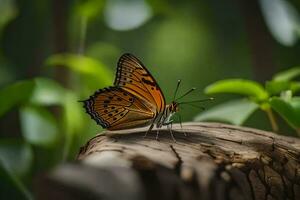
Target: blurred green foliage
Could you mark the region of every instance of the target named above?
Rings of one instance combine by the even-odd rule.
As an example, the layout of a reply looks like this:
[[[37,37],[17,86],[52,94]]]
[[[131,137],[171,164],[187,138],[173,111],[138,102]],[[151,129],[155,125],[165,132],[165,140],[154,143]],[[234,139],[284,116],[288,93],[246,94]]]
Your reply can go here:
[[[299,88],[294,86],[299,85],[300,81],[294,81],[300,74],[300,67],[295,67],[288,70],[276,74],[271,81],[266,81],[265,88],[260,84],[253,81],[242,79],[227,79],[218,81],[206,87],[205,93],[209,95],[221,93],[233,93],[246,96],[248,99],[230,101],[218,106],[200,114],[194,119],[199,121],[206,120],[214,120],[227,122],[238,125],[242,125],[256,109],[261,108],[262,111],[266,112],[272,126],[273,132],[278,132],[278,125],[272,110],[274,110],[292,126],[300,136],[300,97],[292,96],[299,94]]]
[[[256,0],[257,8],[262,14],[258,27],[262,24],[268,28],[265,33],[255,36],[247,26],[245,12],[241,8],[243,3],[222,1],[132,0],[76,0],[58,1],[46,0],[42,1],[0,0],[0,118],[0,199],[33,199],[33,180],[62,162],[74,159],[80,147],[90,138],[103,130],[84,112],[80,100],[84,100],[97,89],[112,85],[117,61],[120,55],[126,52],[132,53],[141,59],[156,79],[163,91],[168,102],[172,99],[178,78],[184,80],[179,94],[195,86],[199,90],[189,96],[190,100],[199,99],[204,91],[208,94],[227,93],[218,96],[205,112],[186,106],[180,107],[180,113],[184,121],[192,120],[196,115],[196,121],[215,120],[239,125],[244,124],[254,127],[269,130],[269,123],[263,123],[265,116],[260,116],[256,111],[261,110],[278,119],[280,115],[293,129],[299,130],[299,110],[300,68],[287,68],[299,65],[299,13],[300,5],[298,0]],[[274,55],[270,63],[276,63],[273,69],[268,69],[263,66],[256,67],[255,55],[261,47],[254,49],[252,37],[261,42],[267,37]],[[263,85],[255,80],[263,73],[272,79]],[[282,121],[277,121],[283,133],[294,134]],[[249,98],[234,99],[241,94]]]

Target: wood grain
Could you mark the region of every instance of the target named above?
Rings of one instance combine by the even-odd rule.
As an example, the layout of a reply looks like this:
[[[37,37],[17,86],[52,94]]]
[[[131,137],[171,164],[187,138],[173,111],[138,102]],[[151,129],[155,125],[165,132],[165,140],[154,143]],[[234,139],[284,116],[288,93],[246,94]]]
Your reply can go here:
[[[57,192],[57,185],[63,186],[76,193],[75,197],[71,195],[72,199],[79,199],[87,194],[92,195],[91,199],[201,199],[237,199],[260,200],[283,199],[300,199],[300,139],[280,136],[273,133],[249,128],[228,125],[217,123],[185,123],[182,130],[176,123],[172,129],[177,142],[173,141],[167,129],[160,129],[159,134],[159,141],[155,140],[156,129],[147,138],[143,137],[146,128],[125,130],[117,132],[106,132],[91,139],[80,151],[78,157],[79,163],[65,165],[53,172],[47,179],[51,186],[43,192],[52,192],[58,200],[61,196],[75,194],[71,192]],[[185,136],[183,132],[189,135]]]

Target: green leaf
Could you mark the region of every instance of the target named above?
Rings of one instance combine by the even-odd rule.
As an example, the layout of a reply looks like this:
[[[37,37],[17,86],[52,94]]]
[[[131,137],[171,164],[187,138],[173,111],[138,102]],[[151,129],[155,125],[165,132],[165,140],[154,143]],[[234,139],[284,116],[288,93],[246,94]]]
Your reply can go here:
[[[53,80],[46,78],[36,78],[34,79],[35,85],[34,91],[30,99],[30,102],[34,104],[45,105],[62,105],[64,102],[64,95],[66,91],[60,84]]]
[[[300,67],[294,67],[292,68],[281,72],[276,74],[273,78],[273,80],[278,81],[290,81],[294,79],[299,76],[300,76]]]
[[[287,81],[267,81],[266,84],[266,89],[270,94],[274,95],[279,94],[284,91],[292,89],[291,88],[291,83]]]
[[[28,142],[35,145],[48,147],[54,144],[55,144],[56,141],[58,137],[58,129],[56,121],[54,117],[50,112],[45,109],[41,107],[31,106],[26,106],[21,109],[20,112],[21,126],[23,135]]]
[[[266,84],[266,89],[269,93],[273,95],[277,95],[284,91],[291,90],[293,94],[298,93],[296,92],[300,91],[300,82],[292,81],[277,81],[273,80],[271,81],[267,81]]]
[[[267,26],[269,28],[270,32],[277,41],[283,45],[290,46],[295,45],[299,37],[296,33],[298,24],[300,24],[299,19],[299,14],[297,10],[290,1],[284,0],[259,0],[263,16]]]
[[[0,36],[1,34],[1,33],[6,24],[10,21],[17,16],[17,9],[15,5],[15,1],[13,0],[1,0],[0,3],[0,11],[1,15],[0,20]]]
[[[21,143],[20,141],[6,140],[1,140],[0,143],[0,161],[4,167],[8,169],[14,174],[20,177],[21,177],[28,173],[31,167],[33,160],[33,153],[30,146],[27,144]]]
[[[90,84],[91,86],[95,86],[99,87],[104,85],[108,85],[112,83],[113,77],[112,72],[103,64],[97,60],[96,60],[92,58],[80,55],[66,54],[57,54],[59,55],[54,55],[47,59],[46,64],[50,66],[62,66],[66,67],[79,74],[84,76],[86,80],[85,82]]]
[[[74,135],[82,130],[83,124],[83,114],[86,114],[85,113],[82,107],[82,103],[78,101],[78,96],[74,93],[69,92],[66,95],[64,107],[64,131],[66,134],[66,138],[64,146],[63,158],[65,159],[69,156],[72,145],[74,139]],[[87,131],[85,130],[80,134],[84,134],[83,132]],[[84,135],[80,136],[84,138]]]
[[[205,88],[205,93],[211,95],[211,94],[224,93],[231,93],[243,95],[253,98],[257,101],[266,101],[269,96],[268,94],[260,84],[256,82],[248,80],[240,79],[224,79],[226,80],[221,80],[214,83],[210,85]]]
[[[300,91],[300,82],[291,82],[290,88],[293,93],[296,93]]]
[[[152,15],[152,9],[149,5],[147,1],[143,0],[132,0],[128,1],[120,0],[114,0],[110,1],[106,1],[106,3],[104,13],[104,20],[108,26],[109,27],[114,30],[121,31],[128,31],[139,27],[146,23],[147,21],[151,19]]]
[[[220,104],[208,110],[201,113],[197,116],[196,116],[194,120],[197,121],[218,121],[225,122],[237,125],[242,125],[249,117],[254,111],[258,109],[258,105],[246,99],[237,99],[239,100],[234,100]]]
[[[292,96],[292,91],[291,90],[288,90],[281,92],[280,97],[282,99],[286,101],[287,101],[291,100]]]
[[[283,99],[278,97],[274,97],[270,99],[270,104],[273,109],[282,117],[294,128],[296,128],[296,129],[300,127],[300,97],[295,97],[288,100],[289,99]]]
[[[105,1],[101,0],[84,0],[86,1],[81,1],[76,8],[76,12],[79,16],[84,17],[90,20],[91,19],[95,18],[97,16],[101,16],[102,14],[103,9],[105,4]]]
[[[35,84],[33,80],[28,80],[26,81],[20,81],[18,82],[1,89],[0,92],[0,117],[8,111],[13,107],[17,105],[19,105],[27,101],[31,95],[33,91]]]

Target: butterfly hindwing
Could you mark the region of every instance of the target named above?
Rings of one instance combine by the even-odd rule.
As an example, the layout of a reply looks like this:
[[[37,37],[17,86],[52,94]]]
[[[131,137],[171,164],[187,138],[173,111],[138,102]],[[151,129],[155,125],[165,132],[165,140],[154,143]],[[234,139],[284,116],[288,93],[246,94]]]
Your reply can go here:
[[[143,64],[134,56],[130,54],[125,54],[120,57],[118,64],[116,76],[114,84],[116,86],[121,87],[125,90],[148,102],[148,106],[152,111],[157,112],[162,112],[165,107],[165,99],[163,94],[159,86],[153,77]]]
[[[155,114],[147,105],[145,101],[135,96],[129,92],[119,87],[112,87],[108,88],[105,88],[98,91],[92,96],[88,100],[84,101],[84,106],[86,109],[88,114],[99,124],[104,128],[111,130],[123,129],[142,126],[149,124],[153,118]]]

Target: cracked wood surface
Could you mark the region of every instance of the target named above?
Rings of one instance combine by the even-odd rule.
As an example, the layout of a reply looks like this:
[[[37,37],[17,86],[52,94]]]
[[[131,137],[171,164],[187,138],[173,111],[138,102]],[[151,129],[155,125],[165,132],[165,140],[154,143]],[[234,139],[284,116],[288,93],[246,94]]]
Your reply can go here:
[[[156,130],[152,131],[147,138],[143,138],[146,128],[118,131],[117,134],[108,131],[91,139],[80,151],[78,158],[80,165],[67,165],[53,172],[49,179],[53,186],[58,182],[68,188],[77,188],[75,196],[79,199],[88,195],[93,199],[205,199],[243,199],[247,200],[300,199],[300,140],[295,138],[280,136],[272,133],[259,130],[216,123],[185,123],[182,130],[179,125],[174,125],[172,130],[176,139],[176,144],[172,139],[168,130],[160,129],[159,141],[155,141]],[[66,194],[64,191],[65,199],[70,195],[74,200],[74,192]],[[184,136],[183,132],[187,132],[188,136]],[[54,188],[52,192],[58,192]]]

